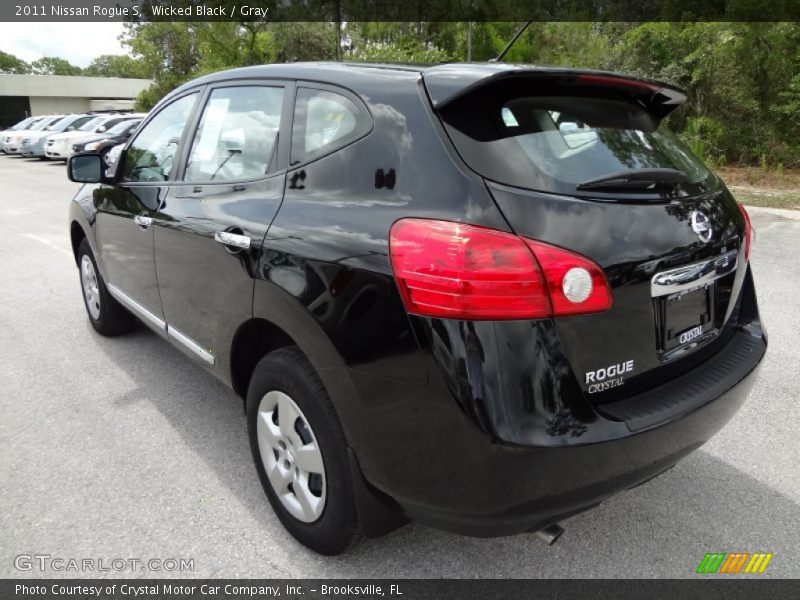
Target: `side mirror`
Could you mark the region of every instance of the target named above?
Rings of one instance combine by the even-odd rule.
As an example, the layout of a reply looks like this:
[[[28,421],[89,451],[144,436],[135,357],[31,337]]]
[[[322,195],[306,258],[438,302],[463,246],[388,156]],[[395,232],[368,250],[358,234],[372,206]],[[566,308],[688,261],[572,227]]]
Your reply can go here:
[[[100,183],[107,180],[103,174],[104,166],[101,154],[77,154],[70,157],[68,163],[68,177],[71,181],[79,183]]]
[[[75,126],[69,126],[67,129],[67,131],[73,131],[75,130]]]

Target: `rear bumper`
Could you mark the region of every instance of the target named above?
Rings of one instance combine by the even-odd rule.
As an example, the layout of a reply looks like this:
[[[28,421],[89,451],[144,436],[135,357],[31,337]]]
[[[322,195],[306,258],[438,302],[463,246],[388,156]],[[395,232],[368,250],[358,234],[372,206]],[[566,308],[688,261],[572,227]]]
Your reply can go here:
[[[466,535],[492,537],[534,531],[573,515],[592,508],[610,496],[643,483],[667,470],[682,458],[700,447],[730,420],[747,398],[755,380],[752,370],[747,377],[721,395],[697,409],[664,425],[637,434],[607,442],[567,448],[517,448],[499,446],[485,458],[474,488],[470,493],[483,500],[462,511],[406,502],[403,507],[410,518],[443,529]],[[508,504],[509,494],[516,498],[516,503]]]
[[[740,321],[723,348],[702,364],[664,384],[627,399],[624,404],[591,406],[573,395],[566,377],[559,379],[557,353],[547,338],[547,329],[536,332],[545,340],[534,347],[547,368],[537,366],[529,357],[522,357],[533,383],[523,379],[510,356],[495,375],[484,371],[480,387],[475,385],[477,366],[456,358],[444,369],[434,347],[430,357],[430,384],[414,388],[350,371],[360,397],[357,424],[343,415],[348,437],[367,481],[397,502],[402,511],[415,521],[460,534],[491,537],[534,531],[601,503],[605,499],[657,476],[706,442],[729,421],[747,399],[767,346],[754,298],[744,298]],[[477,388],[486,391],[494,385],[504,393],[502,406],[490,406],[474,393]],[[504,442],[498,432],[523,430],[527,445]],[[453,334],[448,341],[451,352],[458,348]],[[504,387],[491,379],[508,380]],[[489,344],[483,346],[487,362]],[[476,325],[477,335],[486,334]]]

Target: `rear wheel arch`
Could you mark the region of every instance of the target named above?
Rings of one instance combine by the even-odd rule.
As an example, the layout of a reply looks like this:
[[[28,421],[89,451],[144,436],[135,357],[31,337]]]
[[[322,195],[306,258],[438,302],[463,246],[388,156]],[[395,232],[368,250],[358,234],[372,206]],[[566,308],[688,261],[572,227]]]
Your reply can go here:
[[[259,318],[252,318],[239,326],[233,338],[230,355],[231,382],[235,393],[241,397],[246,398],[251,377],[258,362],[268,353],[283,347],[296,345],[295,340],[279,326],[265,319]]]

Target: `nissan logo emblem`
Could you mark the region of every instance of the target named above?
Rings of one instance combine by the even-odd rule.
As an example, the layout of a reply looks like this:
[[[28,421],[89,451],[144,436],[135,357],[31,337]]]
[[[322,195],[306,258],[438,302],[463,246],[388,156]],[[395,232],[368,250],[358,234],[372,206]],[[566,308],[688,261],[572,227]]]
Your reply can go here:
[[[712,236],[712,227],[709,219],[702,211],[694,210],[691,214],[691,227],[694,232],[702,242],[708,242]]]

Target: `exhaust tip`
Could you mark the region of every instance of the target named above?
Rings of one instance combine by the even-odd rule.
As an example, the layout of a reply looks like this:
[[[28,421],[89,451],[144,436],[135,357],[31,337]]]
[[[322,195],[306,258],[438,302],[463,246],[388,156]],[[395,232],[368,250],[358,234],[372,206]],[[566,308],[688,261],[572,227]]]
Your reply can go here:
[[[544,528],[535,532],[535,535],[544,541],[549,547],[556,543],[563,534],[565,530],[558,524],[552,524]]]

